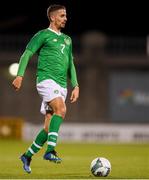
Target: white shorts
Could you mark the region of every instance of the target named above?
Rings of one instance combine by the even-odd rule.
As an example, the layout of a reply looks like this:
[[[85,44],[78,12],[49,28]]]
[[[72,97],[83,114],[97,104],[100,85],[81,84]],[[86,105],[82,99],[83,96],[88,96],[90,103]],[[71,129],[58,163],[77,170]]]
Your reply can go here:
[[[41,107],[40,112],[45,115],[47,111],[52,110],[48,105],[47,102],[49,102],[58,97],[62,97],[63,101],[65,102],[67,95],[67,88],[64,88],[62,87],[53,80],[51,79],[47,79],[49,80],[45,80],[41,82],[36,85],[37,89],[38,92],[42,99]]]

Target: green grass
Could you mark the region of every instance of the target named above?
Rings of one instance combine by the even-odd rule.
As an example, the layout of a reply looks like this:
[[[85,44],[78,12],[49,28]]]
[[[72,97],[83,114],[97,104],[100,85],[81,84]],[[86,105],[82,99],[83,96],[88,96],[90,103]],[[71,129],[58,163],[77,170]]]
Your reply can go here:
[[[101,179],[103,178],[98,177],[94,177],[90,172],[90,164],[93,159],[99,156],[104,157],[110,160],[112,166],[112,170],[109,176],[103,179],[144,179],[149,178],[149,144],[90,144],[80,143],[76,144],[72,143],[58,143],[57,150],[59,155],[63,160],[62,164],[56,164],[46,161],[42,158],[46,146],[37,154],[33,158],[32,165],[31,163],[32,170],[32,174],[27,174],[23,171],[21,162],[18,157],[27,149],[30,143],[26,143],[21,141],[11,140],[0,140],[0,179]]]

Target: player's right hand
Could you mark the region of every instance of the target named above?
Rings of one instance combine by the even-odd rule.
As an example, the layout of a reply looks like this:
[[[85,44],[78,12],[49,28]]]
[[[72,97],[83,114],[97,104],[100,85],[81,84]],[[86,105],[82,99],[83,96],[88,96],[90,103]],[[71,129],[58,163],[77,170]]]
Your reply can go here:
[[[21,88],[23,77],[19,76],[18,76],[13,80],[12,84],[16,91],[17,91]]]

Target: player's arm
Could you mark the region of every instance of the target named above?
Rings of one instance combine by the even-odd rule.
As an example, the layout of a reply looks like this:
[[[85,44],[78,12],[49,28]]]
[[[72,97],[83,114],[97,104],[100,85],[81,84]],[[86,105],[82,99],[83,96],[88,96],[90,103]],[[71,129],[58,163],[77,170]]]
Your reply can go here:
[[[79,86],[78,84],[76,71],[75,66],[73,61],[72,50],[72,46],[71,44],[70,51],[70,61],[68,73],[71,83],[71,84],[73,88],[70,99],[72,104],[74,102],[76,101],[77,101],[77,100],[79,96]]]
[[[70,96],[71,103],[76,102],[79,96],[79,87],[77,79],[76,70],[73,62],[73,58],[71,61],[70,70],[69,69],[70,73],[70,78],[73,89],[71,94],[71,98]]]
[[[33,54],[34,53],[29,50],[27,48],[22,55],[20,59],[19,66],[16,78],[14,80],[12,83],[12,84],[16,91],[18,91],[21,87],[23,79],[24,74],[28,63]]]
[[[38,33],[34,35],[28,44],[25,51],[24,52],[21,57],[19,62],[19,66],[17,74],[17,76],[14,80],[12,84],[15,89],[18,90],[21,88],[22,83],[26,68],[29,61],[33,55],[34,54],[38,51],[38,49],[42,46],[44,39],[41,32],[38,32]]]

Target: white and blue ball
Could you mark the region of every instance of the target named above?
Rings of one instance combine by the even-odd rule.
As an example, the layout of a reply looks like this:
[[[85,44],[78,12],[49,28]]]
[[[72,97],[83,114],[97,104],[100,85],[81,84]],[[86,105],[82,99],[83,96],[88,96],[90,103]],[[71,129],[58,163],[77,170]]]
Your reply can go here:
[[[91,162],[90,169],[92,173],[94,176],[105,177],[109,175],[111,171],[111,164],[109,160],[103,157],[98,157],[96,158]]]

